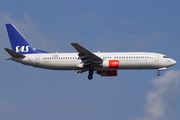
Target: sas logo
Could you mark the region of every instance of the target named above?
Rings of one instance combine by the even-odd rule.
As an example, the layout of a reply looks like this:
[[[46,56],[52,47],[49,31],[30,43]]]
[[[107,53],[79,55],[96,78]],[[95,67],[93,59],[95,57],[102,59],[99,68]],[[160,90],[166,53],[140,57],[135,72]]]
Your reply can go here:
[[[28,52],[29,51],[29,47],[31,46],[28,46],[24,47],[26,46],[19,47],[21,46],[16,46],[16,52]]]

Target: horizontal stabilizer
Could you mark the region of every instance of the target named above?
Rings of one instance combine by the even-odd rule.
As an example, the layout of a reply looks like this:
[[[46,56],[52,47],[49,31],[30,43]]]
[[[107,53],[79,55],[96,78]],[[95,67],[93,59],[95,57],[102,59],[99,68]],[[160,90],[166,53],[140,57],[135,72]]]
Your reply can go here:
[[[12,60],[12,58],[7,58],[9,59],[5,59],[8,60]]]
[[[6,48],[3,48],[14,58],[24,58],[25,56],[10,49]]]

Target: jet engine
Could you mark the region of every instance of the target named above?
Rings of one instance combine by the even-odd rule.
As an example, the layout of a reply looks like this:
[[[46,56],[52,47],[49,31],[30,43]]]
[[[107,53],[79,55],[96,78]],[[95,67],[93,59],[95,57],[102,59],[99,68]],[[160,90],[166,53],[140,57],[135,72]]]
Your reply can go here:
[[[120,65],[118,60],[105,60],[105,62],[104,60],[102,64],[104,65],[102,65],[104,69],[105,68],[119,68],[119,64]]]
[[[97,75],[98,74],[102,76],[117,76],[117,70],[109,70],[107,71],[97,71]]]

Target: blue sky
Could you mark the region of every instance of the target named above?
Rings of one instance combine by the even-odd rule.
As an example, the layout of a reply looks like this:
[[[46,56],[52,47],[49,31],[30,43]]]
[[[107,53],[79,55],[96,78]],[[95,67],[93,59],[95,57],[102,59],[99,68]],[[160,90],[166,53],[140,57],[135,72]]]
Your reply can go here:
[[[179,54],[180,23],[179,10],[180,1],[176,0],[172,1],[163,0],[155,1],[131,0],[127,1],[123,0],[93,0],[89,1],[79,0],[60,0],[43,1],[27,0],[0,0],[0,55],[0,120],[7,120],[71,120],[73,119],[78,120],[102,120],[117,120],[121,119],[126,120],[180,120],[180,95],[179,85],[180,79],[180,74],[179,63],[180,59]],[[57,71],[47,70],[25,66],[15,62],[4,60],[10,57],[3,48],[6,47],[11,48],[5,27],[5,23],[13,23],[32,45],[36,48],[51,52],[77,52],[68,42],[76,42],[93,52],[100,51],[137,52],[141,51],[148,52],[155,52],[165,54],[177,61],[176,65],[162,72],[161,78],[157,76],[157,70],[120,70],[117,77],[101,77],[96,74],[91,82],[87,78],[87,72],[77,76],[74,71]]]

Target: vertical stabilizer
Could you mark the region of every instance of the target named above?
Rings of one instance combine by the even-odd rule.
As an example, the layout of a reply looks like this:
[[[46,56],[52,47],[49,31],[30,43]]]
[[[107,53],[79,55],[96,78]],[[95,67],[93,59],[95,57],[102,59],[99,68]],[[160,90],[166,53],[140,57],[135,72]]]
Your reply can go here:
[[[47,53],[47,52],[39,50],[36,49],[32,47],[32,46],[24,37],[13,24],[6,24],[6,27],[10,41],[12,49],[12,50],[21,54],[25,54],[38,53]]]

